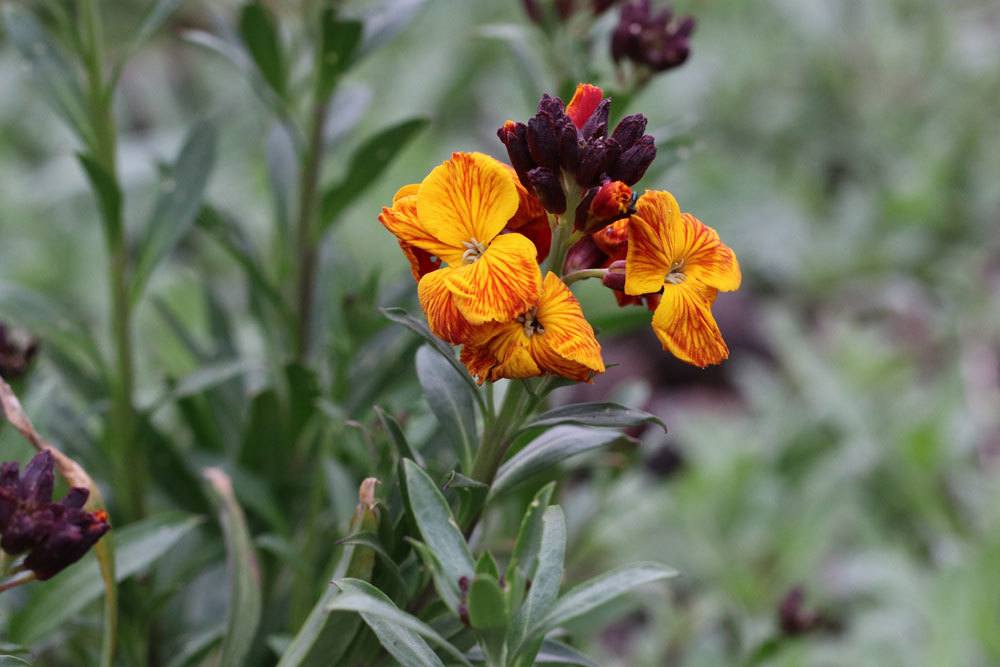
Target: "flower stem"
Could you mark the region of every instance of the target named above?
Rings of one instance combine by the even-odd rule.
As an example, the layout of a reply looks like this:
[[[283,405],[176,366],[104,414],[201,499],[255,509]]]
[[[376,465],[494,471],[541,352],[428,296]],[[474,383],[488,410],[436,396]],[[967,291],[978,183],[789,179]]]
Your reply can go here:
[[[30,582],[35,580],[36,576],[34,572],[31,572],[24,576],[15,577],[4,582],[0,583],[0,593]]]
[[[608,273],[608,269],[583,269],[568,274],[563,277],[564,282],[568,285],[570,285],[580,280],[591,278],[603,278]]]

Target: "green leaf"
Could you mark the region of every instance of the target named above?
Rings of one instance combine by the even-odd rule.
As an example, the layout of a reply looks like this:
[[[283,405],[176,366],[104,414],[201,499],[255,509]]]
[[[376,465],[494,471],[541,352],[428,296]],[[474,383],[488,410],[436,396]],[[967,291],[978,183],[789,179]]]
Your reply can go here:
[[[35,585],[36,589],[23,607],[10,617],[9,638],[22,644],[31,644],[52,633],[70,619],[79,618],[81,610],[98,598],[105,588],[94,553],[90,553],[79,562],[51,580]],[[202,522],[202,518],[174,512],[166,512],[115,530],[115,578],[119,583],[143,570],[163,556],[183,537]]]
[[[508,611],[506,607],[506,599],[497,581],[494,577],[485,574],[476,576],[470,585],[468,597],[468,606],[469,618],[472,626],[477,629],[496,629],[505,627],[508,620]]]
[[[379,406],[375,406],[373,410],[380,423],[387,433],[395,446],[398,455],[400,459],[407,458],[416,461],[419,465],[423,466],[423,459],[416,450],[413,449],[406,438],[400,425],[396,419]]]
[[[375,633],[383,647],[405,667],[421,665],[445,665],[422,639],[427,638],[446,652],[462,665],[472,667],[462,653],[430,626],[395,606],[387,596],[367,582],[353,579],[340,579],[333,583],[345,591],[327,607],[332,611],[337,610],[358,612]]]
[[[201,207],[201,203],[208,179],[213,167],[216,153],[216,131],[213,125],[203,122],[193,128],[180,151],[167,179],[161,186],[161,191],[149,220],[145,226],[132,281],[130,294],[133,305],[139,300],[151,275],[157,266],[174,248],[191,228]]]
[[[546,639],[542,643],[541,648],[534,658],[534,664],[546,664],[573,665],[581,667],[598,667],[597,663],[569,646],[558,641]]]
[[[475,380],[470,376],[465,368],[456,357],[453,348],[444,341],[434,335],[429,329],[426,323],[410,315],[406,310],[397,307],[381,308],[381,311],[387,318],[408,328],[430,343],[431,347],[445,358],[456,370],[460,376],[472,389],[480,405],[481,410],[485,411],[485,405]]]
[[[577,585],[562,596],[541,622],[536,625],[531,632],[544,634],[573,620],[583,616],[600,606],[632,590],[660,580],[677,576],[676,570],[657,563],[638,563],[614,570]]]
[[[86,146],[93,148],[95,144],[87,112],[83,90],[75,68],[67,59],[50,34],[28,13],[9,5],[2,10],[7,33],[19,53],[30,63],[32,73],[48,98],[49,103]]]
[[[481,491],[485,491],[489,488],[488,484],[472,479],[454,470],[449,473],[442,486],[442,489],[446,490],[454,488],[459,489],[473,489]]]
[[[284,98],[286,94],[287,76],[285,61],[276,23],[269,10],[259,2],[252,2],[245,5],[240,13],[239,30],[241,38],[262,77],[280,98]]]
[[[523,516],[514,547],[507,569],[507,580],[513,579],[514,568],[519,568],[525,578],[529,578],[537,567],[538,551],[540,547],[544,514],[551,501],[555,488],[555,482],[550,482],[540,489],[529,504]]]
[[[565,519],[562,509],[558,506],[554,505],[546,508],[542,518],[542,532],[537,561],[537,566],[530,578],[531,584],[523,603],[517,613],[512,627],[511,646],[520,647],[522,643],[534,639],[543,618],[547,616],[557,600],[564,569],[566,542],[566,532]]]
[[[465,539],[453,517],[445,499],[430,477],[414,462],[408,459],[403,462],[409,505],[415,521],[426,544],[439,560],[448,578],[456,583],[462,576],[471,579],[474,573],[474,561]]]
[[[243,512],[236,499],[230,479],[219,468],[209,468],[202,473],[208,481],[212,497],[217,507],[226,545],[230,582],[230,594],[226,633],[223,639],[221,658],[218,664],[222,667],[241,667],[249,654],[257,635],[257,628],[260,622],[262,606],[259,568],[255,552]]]
[[[355,613],[331,613],[327,607],[342,593],[335,586],[330,585],[313,608],[296,635],[283,652],[277,667],[327,667],[338,664],[348,649],[362,622]]]
[[[91,156],[80,152],[77,157],[87,177],[96,196],[108,238],[119,238],[122,230],[122,194],[115,179]]]
[[[411,538],[407,538],[426,568],[430,572],[434,586],[441,600],[453,614],[458,615],[461,601],[461,596],[457,582],[446,574],[439,560],[427,545]]]
[[[628,437],[617,432],[592,429],[574,426],[558,426],[539,435],[503,465],[500,468],[491,489],[489,499],[495,498],[535,474],[573,456],[595,449],[618,443],[632,441]]]
[[[115,85],[119,79],[126,63],[159,29],[180,5],[184,0],[158,0],[148,12],[124,50],[119,56],[111,77],[111,85]]]
[[[393,559],[390,554],[386,551],[381,542],[375,534],[370,532],[363,532],[348,536],[337,541],[337,544],[346,545],[360,545],[371,549],[378,557],[383,566],[400,587],[400,591],[408,591],[410,588],[403,577],[398,564]]]
[[[353,154],[348,162],[343,180],[327,189],[323,195],[320,224],[321,234],[333,224],[341,213],[372,185],[404,148],[428,123],[427,119],[417,118],[402,122],[378,132],[363,143]]]
[[[644,423],[656,423],[666,432],[667,428],[661,419],[645,411],[629,408],[612,402],[595,402],[566,405],[556,408],[544,413],[524,425],[521,430],[567,424],[596,427],[627,428],[638,426]]]
[[[364,26],[364,36],[360,55],[366,55],[384,45],[402,31],[416,16],[425,4],[427,0],[386,0],[383,4],[365,17]]]
[[[340,75],[350,66],[361,42],[363,24],[358,20],[338,20],[336,9],[328,7],[323,10],[321,20],[322,24],[321,33],[319,72],[318,83],[318,97],[325,98],[332,92]]]
[[[222,360],[202,366],[185,377],[168,389],[151,404],[143,409],[154,412],[165,404],[181,399],[197,396],[236,378],[242,377],[257,367],[256,363],[248,359],[242,358]]]
[[[471,470],[473,457],[477,442],[475,399],[479,392],[472,392],[452,365],[428,345],[424,345],[416,352],[416,366],[417,376],[427,401],[442,428],[452,442],[458,457],[464,464],[464,470]]]

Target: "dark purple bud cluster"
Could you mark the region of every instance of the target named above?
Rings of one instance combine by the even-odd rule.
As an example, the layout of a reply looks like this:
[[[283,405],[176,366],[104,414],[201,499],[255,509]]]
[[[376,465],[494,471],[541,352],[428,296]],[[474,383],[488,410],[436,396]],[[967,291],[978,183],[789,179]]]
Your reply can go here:
[[[675,19],[672,11],[668,6],[654,12],[650,0],[631,0],[622,7],[619,21],[612,34],[611,54],[615,62],[627,59],[658,72],[665,71],[682,65],[690,56],[690,37],[695,27],[695,19],[689,16]]]
[[[7,326],[0,322],[0,376],[9,381],[15,380],[21,377],[26,373],[38,351],[38,340],[31,337],[17,337]]]
[[[52,455],[47,451],[42,451],[31,460],[21,476],[18,462],[4,462],[0,469],[0,546],[6,552],[13,555],[27,553],[24,563],[25,568],[34,572],[38,580],[46,580],[80,559],[110,528],[105,511],[90,512],[83,509],[89,495],[89,489],[73,487],[59,503],[52,502],[54,480]]]
[[[653,136],[644,134],[647,120],[638,113],[623,119],[608,137],[609,98],[600,99],[600,89],[582,83],[569,106],[565,106],[559,98],[543,95],[536,114],[526,123],[507,121],[498,131],[498,136],[507,149],[510,160],[522,183],[536,195],[548,212],[563,214],[567,206],[567,187],[578,187],[583,199],[608,181],[620,181],[630,186],[639,181],[657,154]]]

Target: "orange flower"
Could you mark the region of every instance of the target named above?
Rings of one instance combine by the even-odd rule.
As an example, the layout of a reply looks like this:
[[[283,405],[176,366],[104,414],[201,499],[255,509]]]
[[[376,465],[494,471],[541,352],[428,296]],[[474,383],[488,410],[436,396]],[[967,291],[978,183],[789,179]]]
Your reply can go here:
[[[660,191],[648,191],[638,200],[636,213],[630,219],[626,271],[625,292],[629,295],[640,295],[663,290],[661,301],[654,313],[652,324],[654,331],[664,348],[682,360],[700,367],[719,363],[728,357],[729,352],[710,309],[719,291],[732,291],[740,288],[741,272],[735,253],[722,243],[717,233],[690,214],[682,213],[671,193]]]
[[[578,301],[559,277],[550,272],[545,277],[539,299],[512,321],[485,325],[473,328],[462,350],[461,359],[480,383],[505,378],[525,378],[551,373],[579,381],[589,381],[593,374],[604,372],[605,368],[593,329],[584,316]]]
[[[415,277],[419,276],[418,294],[432,332],[453,343],[461,342],[470,325],[511,320],[537,301],[541,281],[533,243],[521,233],[500,234],[519,208],[519,199],[515,176],[502,164],[489,156],[478,153],[454,153],[451,159],[438,166],[421,183],[412,201],[412,186],[399,192],[392,208],[383,209],[380,220],[398,239],[410,258]],[[423,251],[445,265],[425,273],[418,254],[411,255],[407,247]]]
[[[394,196],[392,208],[384,208],[379,217],[380,222],[391,232],[396,234],[395,229],[404,230],[408,228],[414,233],[419,229],[416,209],[417,193],[420,184],[409,184],[400,188]],[[405,242],[402,238],[398,238],[398,244],[411,265],[411,272],[415,280],[419,281],[424,275],[441,267],[441,260],[425,250]]]

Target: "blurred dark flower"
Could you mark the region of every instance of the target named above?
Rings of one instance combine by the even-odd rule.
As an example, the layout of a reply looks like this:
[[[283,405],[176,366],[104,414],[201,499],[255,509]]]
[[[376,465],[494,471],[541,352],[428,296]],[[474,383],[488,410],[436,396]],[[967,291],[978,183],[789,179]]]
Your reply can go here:
[[[52,455],[47,451],[42,451],[31,460],[21,476],[18,462],[4,462],[0,468],[0,547],[11,556],[28,552],[24,562],[25,568],[34,572],[38,580],[47,580],[81,558],[110,528],[105,511],[91,512],[82,509],[89,495],[89,489],[75,487],[58,503],[52,502],[54,480]]]
[[[38,351],[38,340],[29,336],[18,336],[2,322],[0,322],[0,376],[9,381],[17,380],[26,373]]]
[[[561,22],[568,20],[574,14],[586,11],[595,17],[607,11],[620,0],[522,0],[525,11],[531,20],[539,24],[545,24],[549,18],[553,18]]]
[[[835,633],[842,629],[842,624],[837,620],[814,608],[807,607],[805,603],[805,592],[803,586],[799,585],[789,590],[781,600],[778,610],[778,623],[782,633],[787,636],[799,636],[819,631]]]
[[[626,59],[660,72],[680,66],[688,59],[690,52],[689,39],[695,28],[694,17],[687,16],[675,19],[673,12],[668,6],[654,12],[650,0],[631,0],[622,7],[619,21],[612,34],[611,53],[616,63]]]
[[[506,147],[512,164],[522,184],[534,193],[549,212],[559,214],[565,212],[568,196],[567,187],[577,187],[583,201],[574,213],[586,222],[590,204],[600,188],[610,182],[619,182],[617,194],[622,194],[621,187],[634,185],[644,174],[657,153],[653,136],[645,135],[646,119],[638,114],[624,118],[611,135],[607,136],[610,101],[598,87],[580,83],[569,105],[565,105],[559,98],[543,95],[536,114],[525,123],[508,120],[498,131],[498,136]]]
[[[682,450],[670,444],[664,444],[655,451],[645,461],[646,468],[657,477],[664,478],[672,477],[684,471],[687,466],[687,461]]]

